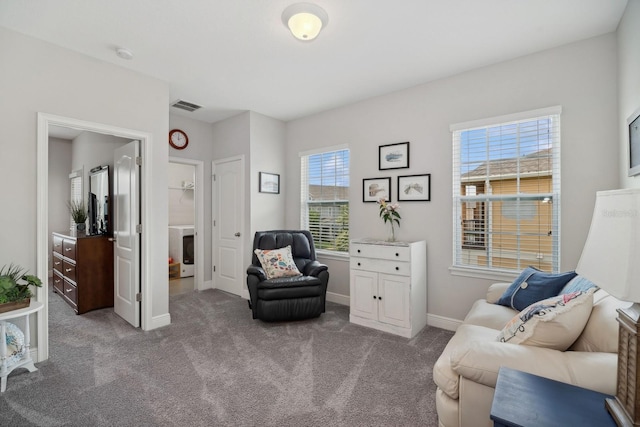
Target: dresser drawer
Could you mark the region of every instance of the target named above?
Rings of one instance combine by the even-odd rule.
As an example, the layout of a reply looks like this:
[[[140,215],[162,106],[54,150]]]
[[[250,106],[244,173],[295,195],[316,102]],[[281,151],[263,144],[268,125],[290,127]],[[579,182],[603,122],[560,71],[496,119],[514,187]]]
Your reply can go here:
[[[53,269],[61,274],[63,274],[63,268],[62,264],[63,262],[62,257],[55,252],[53,254]]]
[[[360,270],[404,276],[409,276],[411,272],[410,263],[399,261],[393,261],[371,258],[352,257],[350,260],[350,268],[356,270]]]
[[[63,260],[62,267],[62,272],[65,278],[66,278],[75,282],[76,282],[76,265],[66,260]]]
[[[65,279],[64,282],[64,295],[73,305],[77,307],[77,289],[76,285]]]
[[[54,271],[53,278],[53,287],[55,291],[61,294],[65,293],[64,292],[64,287],[63,282],[64,280],[62,276],[58,271]]]
[[[410,248],[407,246],[381,245],[371,244],[365,244],[352,242],[350,246],[350,256],[372,258],[385,260],[410,261]]]
[[[52,239],[53,245],[53,252],[62,254],[63,250],[63,238],[59,237],[60,236],[53,235]]]
[[[74,240],[63,239],[62,254],[66,257],[71,259],[74,260],[76,259],[76,241]]]

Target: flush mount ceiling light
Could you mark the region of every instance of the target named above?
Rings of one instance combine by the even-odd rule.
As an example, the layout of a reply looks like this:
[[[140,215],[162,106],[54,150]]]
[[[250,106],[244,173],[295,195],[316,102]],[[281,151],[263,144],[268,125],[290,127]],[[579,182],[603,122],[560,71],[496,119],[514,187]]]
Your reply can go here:
[[[325,10],[315,4],[307,3],[297,3],[289,6],[283,11],[282,18],[283,22],[290,30],[294,37],[300,40],[309,41],[317,37],[322,28],[328,24],[328,16]]]
[[[133,53],[129,50],[125,48],[116,48],[116,52],[117,56],[123,59],[127,60],[131,60],[133,57]]]

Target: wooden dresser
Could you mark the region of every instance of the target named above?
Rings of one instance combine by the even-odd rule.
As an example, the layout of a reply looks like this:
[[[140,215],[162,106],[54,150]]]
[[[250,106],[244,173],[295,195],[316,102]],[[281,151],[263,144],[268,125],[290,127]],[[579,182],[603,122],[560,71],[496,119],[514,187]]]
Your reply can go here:
[[[113,306],[114,299],[113,242],[104,236],[74,236],[57,233],[53,233],[53,290],[61,296],[67,303],[73,307],[77,314],[81,314],[91,310]]]

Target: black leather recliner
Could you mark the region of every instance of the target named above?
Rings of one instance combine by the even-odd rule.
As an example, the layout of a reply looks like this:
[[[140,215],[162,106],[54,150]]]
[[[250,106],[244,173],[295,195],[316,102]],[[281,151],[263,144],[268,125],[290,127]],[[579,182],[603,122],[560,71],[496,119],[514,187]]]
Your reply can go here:
[[[247,284],[250,296],[249,306],[252,310],[253,318],[265,321],[274,321],[297,320],[317,317],[325,311],[326,294],[329,277],[328,266],[317,262],[312,234],[306,230],[276,230],[255,232],[253,248],[252,265],[247,268]],[[295,263],[302,276],[276,278],[268,279],[255,253],[255,249],[269,250],[282,248],[290,245]]]

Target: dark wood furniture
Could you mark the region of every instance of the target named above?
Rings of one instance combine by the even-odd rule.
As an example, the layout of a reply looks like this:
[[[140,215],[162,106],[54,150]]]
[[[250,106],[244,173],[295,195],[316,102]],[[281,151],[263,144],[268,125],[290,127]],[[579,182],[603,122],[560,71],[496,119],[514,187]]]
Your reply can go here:
[[[61,296],[79,315],[91,310],[113,306],[114,300],[113,243],[107,236],[74,236],[57,233],[53,233],[53,290]]]
[[[612,396],[505,367],[501,367],[499,373],[490,415],[495,427],[519,427],[532,426],[559,427],[576,426],[587,427],[591,426],[598,427],[617,426],[605,407],[605,399]]]

